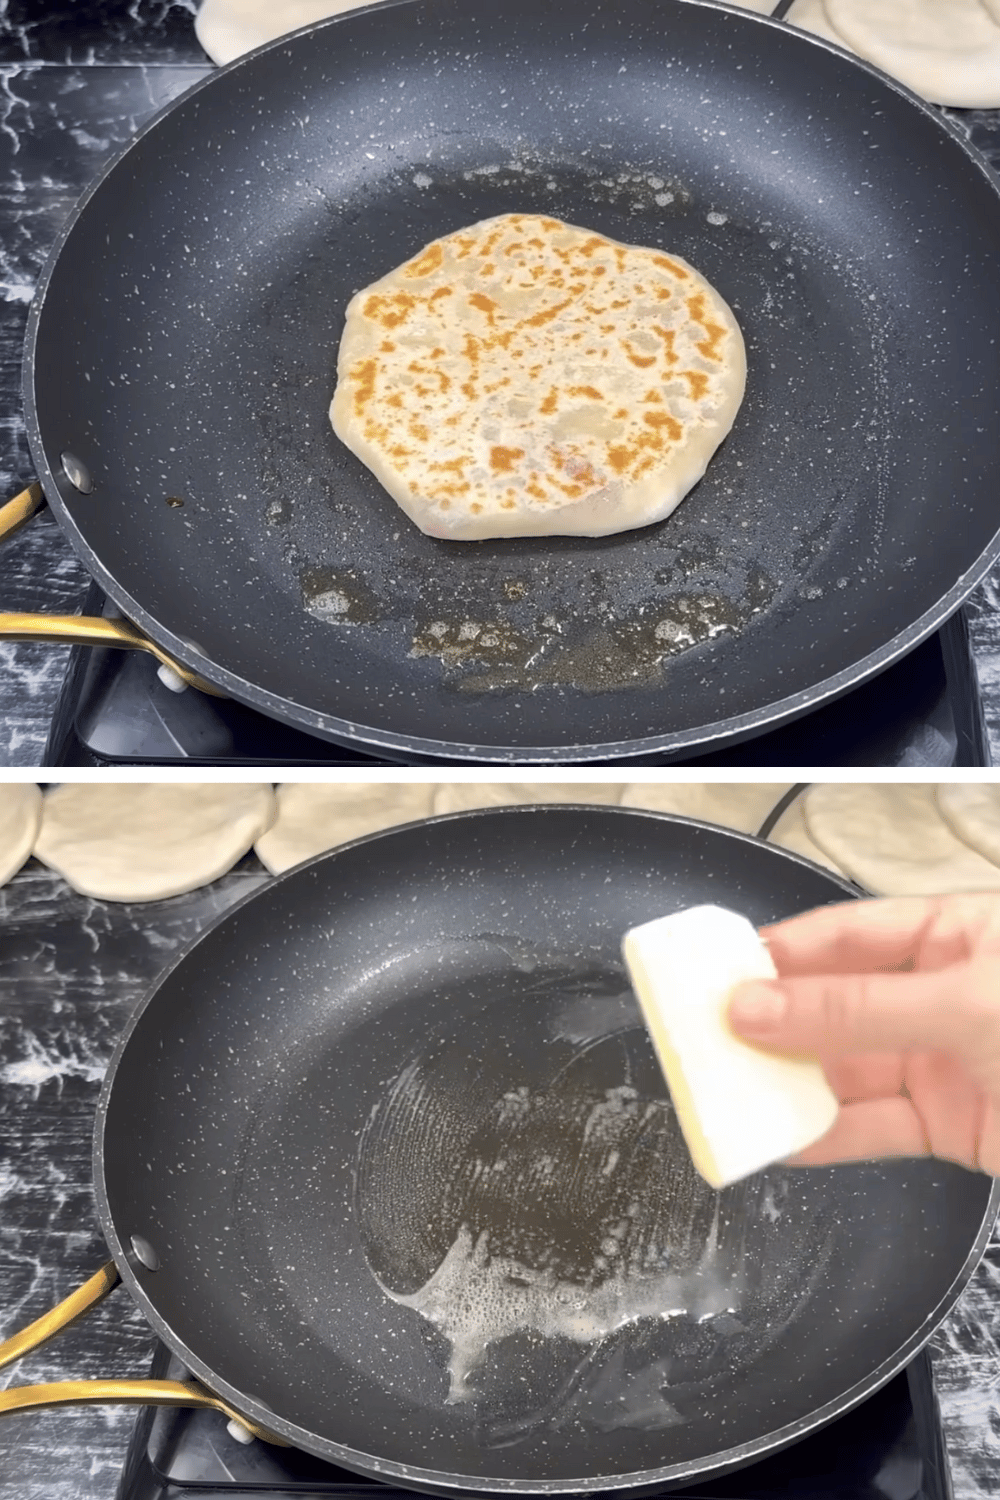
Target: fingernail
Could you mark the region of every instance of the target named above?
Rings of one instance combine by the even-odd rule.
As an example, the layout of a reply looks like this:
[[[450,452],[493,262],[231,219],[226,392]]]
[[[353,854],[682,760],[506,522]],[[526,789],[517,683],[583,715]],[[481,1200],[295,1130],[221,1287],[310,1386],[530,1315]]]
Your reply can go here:
[[[783,1020],[787,1007],[786,997],[780,989],[763,983],[744,984],[737,990],[729,1009],[729,1017],[734,1026],[757,1033],[772,1030]]]

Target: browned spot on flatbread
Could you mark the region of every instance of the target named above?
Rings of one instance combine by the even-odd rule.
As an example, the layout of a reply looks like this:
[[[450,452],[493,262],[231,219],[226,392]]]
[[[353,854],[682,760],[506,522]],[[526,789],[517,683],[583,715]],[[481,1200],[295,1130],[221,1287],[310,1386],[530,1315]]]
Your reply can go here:
[[[664,357],[668,364],[677,363],[677,356],[675,350],[676,330],[666,329],[657,324],[651,324],[651,331],[663,340],[665,346]]]
[[[476,292],[467,297],[469,304],[486,315],[490,328],[495,327],[495,315],[499,311],[498,304],[484,293]]]
[[[672,259],[665,256],[653,256],[653,264],[665,270],[679,280],[691,280],[689,271]]]
[[[711,320],[706,309],[706,299],[704,293],[699,292],[687,299],[687,305],[692,319],[704,328],[706,335],[705,339],[696,344],[696,348],[707,360],[720,361],[719,346],[727,331],[722,325]]]
[[[361,362],[353,373],[356,388],[354,392],[353,402],[356,412],[360,415],[368,401],[373,397],[375,389],[375,380],[377,368],[377,362],[373,357]]]
[[[709,376],[703,372],[691,370],[679,371],[679,377],[687,381],[692,399],[697,400],[704,396],[709,386]]]
[[[490,466],[496,472],[512,472],[518,460],[524,457],[524,450],[495,444],[490,451]]]
[[[558,317],[559,313],[569,306],[572,299],[568,297],[548,308],[543,309],[531,316],[523,320],[523,326],[531,328],[538,328]]]
[[[635,451],[623,445],[609,445],[608,452],[608,460],[615,473],[622,474],[626,472],[635,457]]]
[[[644,369],[650,367],[656,363],[656,355],[645,355],[637,352],[629,345],[627,341],[622,340],[622,346],[629,361],[638,368]]]
[[[655,429],[663,428],[673,442],[679,442],[683,434],[683,425],[667,412],[657,410],[644,413],[643,420],[647,424]]]
[[[401,292],[386,296],[376,294],[370,297],[364,307],[365,316],[386,329],[390,329],[400,326],[407,318],[417,304],[415,297]]]
[[[434,242],[423,251],[420,256],[411,261],[403,272],[410,279],[423,278],[433,273],[442,264],[444,256],[444,249],[440,242]]]

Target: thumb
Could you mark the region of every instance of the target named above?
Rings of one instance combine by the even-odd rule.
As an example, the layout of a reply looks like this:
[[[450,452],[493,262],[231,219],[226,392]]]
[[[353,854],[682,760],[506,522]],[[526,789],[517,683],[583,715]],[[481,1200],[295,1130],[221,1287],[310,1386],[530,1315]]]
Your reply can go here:
[[[933,972],[818,975],[749,983],[736,988],[727,1013],[734,1032],[743,1039],[783,1050],[832,1054],[909,1050],[945,1050],[967,1062],[971,1072],[993,1091],[1000,1089],[1000,959],[976,959]]]

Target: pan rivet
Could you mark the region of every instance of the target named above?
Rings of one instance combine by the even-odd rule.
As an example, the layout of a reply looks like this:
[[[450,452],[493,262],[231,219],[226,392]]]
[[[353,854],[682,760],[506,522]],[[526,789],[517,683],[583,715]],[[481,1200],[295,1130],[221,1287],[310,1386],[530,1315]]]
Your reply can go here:
[[[152,1246],[144,1237],[137,1235],[132,1235],[130,1242],[133,1257],[145,1268],[150,1271],[157,1271],[160,1267],[160,1260]]]
[[[188,685],[173,669],[162,663],[157,670],[157,678],[172,692],[178,694],[187,691]]]
[[[240,1422],[235,1419],[230,1419],[227,1423],[227,1430],[230,1436],[240,1443],[246,1445],[253,1442],[255,1440],[252,1432]]]
[[[71,451],[67,450],[61,453],[60,458],[65,475],[73,486],[84,495],[92,492],[94,488],[93,481],[85,465]]]

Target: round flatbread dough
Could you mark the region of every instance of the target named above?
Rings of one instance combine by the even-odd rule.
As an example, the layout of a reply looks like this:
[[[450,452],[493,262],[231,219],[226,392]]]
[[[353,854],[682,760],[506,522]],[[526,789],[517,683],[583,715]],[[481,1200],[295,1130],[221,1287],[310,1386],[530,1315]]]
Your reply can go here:
[[[357,783],[291,783],[280,786],[277,793],[277,814],[272,824],[256,844],[255,851],[268,870],[275,875],[348,841],[431,815],[434,784],[377,781]]]
[[[22,866],[31,854],[34,846],[41,818],[42,795],[38,786],[31,783],[1,783],[0,788],[0,885],[5,884]]]
[[[625,789],[621,805],[677,814],[717,824],[751,834],[757,834],[769,814],[792,784],[743,783],[739,784],[647,782],[630,784]]]
[[[437,786],[434,795],[434,813],[441,814],[486,807],[544,803],[591,804],[618,805],[623,789],[623,783],[544,782],[492,783],[479,782],[475,783],[450,783]]]
[[[214,783],[75,783],[59,786],[45,796],[34,855],[60,874],[77,892],[104,900],[124,902],[159,900],[196,889],[225,874],[252,846],[274,816],[274,793],[270,784]]]
[[[940,813],[955,835],[964,843],[995,864],[1000,865],[1000,784],[939,783],[935,789],[937,802]]]
[[[196,16],[195,31],[199,42],[211,59],[218,64],[223,65],[264,44],[301,27],[364,4],[367,0],[280,0],[279,5],[272,0],[204,0]]]
[[[955,107],[992,109],[1000,106],[1000,28],[980,0],[822,0],[829,24],[856,52],[931,102]]]
[[[995,23],[1000,27],[1000,0],[982,0],[985,8]]]
[[[772,15],[778,0],[727,0],[731,4],[764,15]]]
[[[425,534],[447,540],[556,535],[604,536],[651,524],[668,516],[699,479],[735,420],[745,390],[746,360],[742,335],[732,312],[718,292],[688,263],[659,249],[623,244],[544,215],[504,214],[448,234],[355,295],[348,305],[330,417],[336,436],[369,467],[390,496]]]
[[[806,825],[803,807],[803,795],[795,799],[781,816],[769,835],[769,842],[803,856],[841,876],[845,873],[841,868],[812,838]]]
[[[795,0],[786,17],[787,21],[800,29],[805,30],[835,44],[849,52],[854,51],[847,42],[831,25],[824,7],[824,0]]]
[[[816,784],[804,794],[805,821],[811,837],[841,866],[845,873],[875,895],[927,895],[1000,889],[1000,868],[958,840],[939,812],[933,784]]]

